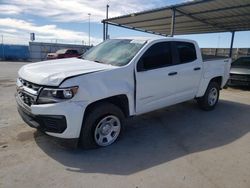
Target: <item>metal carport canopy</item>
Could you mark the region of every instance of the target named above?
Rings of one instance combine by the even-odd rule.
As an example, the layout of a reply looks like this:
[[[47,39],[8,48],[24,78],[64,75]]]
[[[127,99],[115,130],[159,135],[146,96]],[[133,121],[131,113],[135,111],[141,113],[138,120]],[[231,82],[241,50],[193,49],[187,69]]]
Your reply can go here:
[[[103,20],[103,23],[127,28],[145,32],[155,34],[166,36],[180,35],[195,34],[210,33],[225,32],[231,32],[234,34],[235,31],[243,31],[250,30],[250,0],[197,0],[193,1],[151,10],[142,12],[135,13],[123,16]]]

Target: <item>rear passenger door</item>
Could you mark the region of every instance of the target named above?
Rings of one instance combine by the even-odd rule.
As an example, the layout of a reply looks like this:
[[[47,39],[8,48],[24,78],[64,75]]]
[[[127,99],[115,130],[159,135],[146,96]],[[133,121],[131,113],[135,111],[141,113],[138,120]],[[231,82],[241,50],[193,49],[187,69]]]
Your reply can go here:
[[[197,57],[196,50],[196,48],[194,44],[190,42],[179,42],[177,41],[173,43],[174,48],[174,53],[176,57],[176,61],[175,63],[178,71],[176,83],[176,98],[177,102],[180,102],[188,100],[194,98],[197,92],[201,78],[202,72],[202,67],[201,63]]]

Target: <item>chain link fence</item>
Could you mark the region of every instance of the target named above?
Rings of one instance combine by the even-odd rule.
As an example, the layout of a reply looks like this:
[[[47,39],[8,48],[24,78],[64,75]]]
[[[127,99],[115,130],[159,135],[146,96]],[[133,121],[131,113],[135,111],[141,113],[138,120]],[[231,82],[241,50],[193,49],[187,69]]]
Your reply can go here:
[[[228,48],[202,48],[202,53],[203,55],[214,56],[228,57],[229,55],[229,53],[230,49]],[[245,56],[250,56],[250,48],[233,48],[232,55],[232,59],[234,60],[240,57]]]

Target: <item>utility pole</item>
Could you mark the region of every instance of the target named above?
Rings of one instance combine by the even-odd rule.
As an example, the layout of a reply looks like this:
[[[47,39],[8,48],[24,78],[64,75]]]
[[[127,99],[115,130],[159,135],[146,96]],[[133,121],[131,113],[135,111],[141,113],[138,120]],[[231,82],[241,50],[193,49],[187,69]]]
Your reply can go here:
[[[90,19],[91,13],[88,13],[89,19],[89,23],[88,27],[89,33],[89,47],[90,45]]]
[[[108,19],[109,3],[108,5],[107,3],[106,10],[106,19]],[[106,37],[105,37],[107,41],[108,37],[108,23],[106,23]]]
[[[3,35],[2,33],[1,37],[2,41],[2,59],[4,60],[5,59],[4,56],[4,48],[3,41],[4,43]]]

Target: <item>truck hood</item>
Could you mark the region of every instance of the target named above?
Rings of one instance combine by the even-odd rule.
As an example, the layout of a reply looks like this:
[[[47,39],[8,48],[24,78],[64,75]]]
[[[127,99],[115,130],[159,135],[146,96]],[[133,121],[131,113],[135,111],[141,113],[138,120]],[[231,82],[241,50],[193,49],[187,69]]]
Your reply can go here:
[[[49,53],[46,55],[57,55],[57,53]]]
[[[47,56],[57,56],[59,54],[55,53],[48,53]]]
[[[65,79],[69,77],[95,72],[103,70],[107,70],[117,68],[116,66],[102,64],[91,61],[75,58],[66,58],[68,59],[63,59],[46,61],[24,65],[19,71],[18,73],[21,78],[30,82],[41,85],[53,86],[57,86]]]
[[[250,75],[250,69],[246,68],[231,67],[230,73],[235,74],[241,74],[246,75]]]

